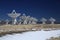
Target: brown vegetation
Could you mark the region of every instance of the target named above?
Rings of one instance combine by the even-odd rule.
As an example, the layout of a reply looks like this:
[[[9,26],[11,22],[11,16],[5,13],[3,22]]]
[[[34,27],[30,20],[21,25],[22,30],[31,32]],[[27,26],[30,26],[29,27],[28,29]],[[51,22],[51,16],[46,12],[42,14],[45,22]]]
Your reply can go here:
[[[50,39],[46,39],[49,40],[60,40],[60,37],[51,37]]]
[[[40,29],[45,29],[45,30],[50,28],[51,29],[56,29],[54,30],[59,29],[60,29],[60,24],[39,24],[31,25],[33,24],[29,24],[27,25],[1,25],[0,28],[0,35],[3,34],[9,33],[13,33],[16,32],[14,33],[18,32],[31,31],[33,30],[31,29],[37,29],[32,31],[42,30]]]

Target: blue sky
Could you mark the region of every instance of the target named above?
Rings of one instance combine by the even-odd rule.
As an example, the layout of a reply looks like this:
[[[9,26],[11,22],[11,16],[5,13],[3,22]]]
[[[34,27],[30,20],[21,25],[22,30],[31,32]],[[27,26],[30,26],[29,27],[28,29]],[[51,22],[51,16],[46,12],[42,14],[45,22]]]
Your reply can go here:
[[[39,19],[42,17],[44,17],[48,19],[51,17],[52,17],[58,20],[59,22],[60,18],[60,1],[58,0],[0,0],[0,19],[5,19],[10,18],[6,15],[9,13],[13,10],[15,9],[17,13],[18,12],[22,14],[25,13],[27,15],[29,15],[35,17]]]

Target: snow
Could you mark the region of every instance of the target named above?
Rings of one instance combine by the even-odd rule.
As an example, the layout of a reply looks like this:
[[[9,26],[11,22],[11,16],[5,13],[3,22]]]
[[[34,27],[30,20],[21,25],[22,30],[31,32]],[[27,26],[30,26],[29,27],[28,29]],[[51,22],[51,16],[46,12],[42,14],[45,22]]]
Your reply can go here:
[[[58,30],[46,31],[40,30],[42,31],[34,31],[26,32],[21,34],[19,33],[11,35],[8,34],[2,37],[0,37],[0,40],[45,40],[51,37],[55,37],[60,36],[60,30]]]

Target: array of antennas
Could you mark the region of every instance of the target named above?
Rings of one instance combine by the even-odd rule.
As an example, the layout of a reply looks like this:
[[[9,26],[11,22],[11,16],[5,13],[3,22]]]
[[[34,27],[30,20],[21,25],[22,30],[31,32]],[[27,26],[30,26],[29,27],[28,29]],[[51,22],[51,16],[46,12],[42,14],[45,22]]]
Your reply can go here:
[[[18,24],[37,24],[38,20],[38,19],[35,18],[30,16],[26,16],[26,14],[24,14],[21,16],[20,17],[21,14],[20,13],[16,13],[15,9],[14,11],[13,9],[12,13],[9,13],[8,16],[12,18],[12,24],[17,24],[17,22],[16,18],[19,17]],[[41,24],[46,24],[46,20],[47,22],[48,20],[44,18],[41,18],[40,21],[43,23]],[[51,23],[51,25],[52,23],[53,25],[56,20],[55,19],[51,17],[49,20]],[[9,22],[8,18],[6,21],[6,24],[10,23]]]
[[[42,24],[46,24],[46,21],[49,21],[47,19],[43,18],[41,18],[40,22],[41,20]],[[51,23],[51,24],[55,24],[53,23],[57,20],[51,17],[49,20]]]
[[[16,13],[15,9],[14,11],[13,9],[12,13],[10,13],[7,15],[13,19],[12,22],[12,24],[16,24],[17,22],[16,18],[18,17],[21,18],[19,20],[19,24],[36,24],[38,20],[37,19],[33,17],[27,16],[24,14],[21,16],[19,15],[22,15],[20,13]],[[19,17],[19,16],[20,16],[20,17]]]

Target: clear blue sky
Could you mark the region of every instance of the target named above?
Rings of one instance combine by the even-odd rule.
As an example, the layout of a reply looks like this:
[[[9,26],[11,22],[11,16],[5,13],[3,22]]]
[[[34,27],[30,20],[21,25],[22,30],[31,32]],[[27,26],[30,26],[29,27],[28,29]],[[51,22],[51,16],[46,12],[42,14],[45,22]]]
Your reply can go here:
[[[26,15],[30,15],[39,19],[42,17],[44,17],[48,19],[50,18],[48,17],[52,17],[58,20],[60,20],[60,1],[58,0],[0,0],[0,19],[5,19],[10,18],[6,15],[14,9],[17,11],[15,12],[20,12],[21,14],[26,13]]]

